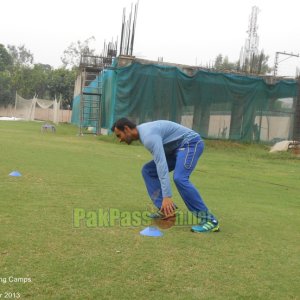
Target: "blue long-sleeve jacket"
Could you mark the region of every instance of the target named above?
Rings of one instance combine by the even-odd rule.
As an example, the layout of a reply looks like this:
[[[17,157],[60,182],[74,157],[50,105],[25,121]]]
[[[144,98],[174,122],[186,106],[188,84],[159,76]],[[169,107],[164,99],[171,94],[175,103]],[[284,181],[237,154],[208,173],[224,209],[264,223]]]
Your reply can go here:
[[[137,126],[140,141],[151,154],[156,165],[158,176],[161,184],[162,192],[163,197],[171,197],[172,195],[169,173],[168,167],[166,159],[166,155],[170,153],[183,146],[183,145],[196,137],[199,137],[199,134],[194,131],[179,124],[169,121],[164,120],[155,121],[144,123]]]

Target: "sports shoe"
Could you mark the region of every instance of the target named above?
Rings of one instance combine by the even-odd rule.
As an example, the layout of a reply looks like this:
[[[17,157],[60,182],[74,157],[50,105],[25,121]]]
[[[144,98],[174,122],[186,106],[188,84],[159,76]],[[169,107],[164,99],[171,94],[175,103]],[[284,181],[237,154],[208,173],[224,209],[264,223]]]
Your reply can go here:
[[[153,213],[150,213],[148,216],[149,218],[154,219],[162,219],[166,216],[159,210]]]
[[[205,232],[216,232],[220,231],[219,225],[217,220],[212,220],[208,221],[203,221],[198,225],[192,226],[191,231],[194,232],[200,233]]]
[[[177,215],[179,212],[179,211],[177,207],[174,211],[174,213],[172,215],[166,216],[163,212],[159,210],[153,213],[150,213],[148,216],[149,218],[154,219],[166,219],[171,218]]]

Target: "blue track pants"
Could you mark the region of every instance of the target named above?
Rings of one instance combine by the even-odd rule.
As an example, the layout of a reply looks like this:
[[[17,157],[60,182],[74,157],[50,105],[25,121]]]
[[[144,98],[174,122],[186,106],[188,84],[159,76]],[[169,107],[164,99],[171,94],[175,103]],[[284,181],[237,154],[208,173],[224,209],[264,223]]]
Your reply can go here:
[[[196,165],[204,149],[204,142],[199,138],[195,138],[182,147],[175,150],[172,154],[166,155],[167,165],[168,163],[169,172],[174,171],[173,176],[174,181],[178,190],[188,209],[196,215],[208,214],[208,209],[203,200],[200,194],[193,184],[189,180],[190,176]],[[142,173],[146,186],[149,195],[152,200],[154,205],[159,209],[161,208],[163,198],[162,196],[161,185],[158,176],[155,162],[153,160],[143,166]]]

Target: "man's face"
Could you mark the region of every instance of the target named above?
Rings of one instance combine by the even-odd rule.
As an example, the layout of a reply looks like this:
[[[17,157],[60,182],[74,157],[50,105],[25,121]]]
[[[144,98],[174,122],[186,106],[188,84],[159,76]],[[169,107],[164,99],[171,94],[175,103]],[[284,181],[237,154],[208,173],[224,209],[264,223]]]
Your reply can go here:
[[[116,136],[119,140],[120,142],[124,142],[128,144],[129,145],[133,141],[131,129],[127,126],[125,126],[124,129],[124,131],[119,130],[116,126],[114,131]]]

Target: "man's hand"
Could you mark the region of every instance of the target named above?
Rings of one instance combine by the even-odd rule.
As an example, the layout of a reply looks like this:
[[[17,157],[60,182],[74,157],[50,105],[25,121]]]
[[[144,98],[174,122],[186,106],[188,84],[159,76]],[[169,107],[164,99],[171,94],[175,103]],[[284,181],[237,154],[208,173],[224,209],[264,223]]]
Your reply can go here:
[[[164,197],[163,200],[162,205],[160,211],[163,212],[166,217],[169,217],[174,215],[175,207],[174,202],[173,202],[171,197]]]

